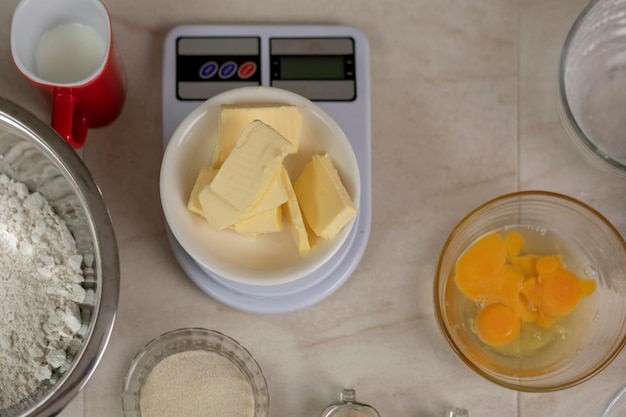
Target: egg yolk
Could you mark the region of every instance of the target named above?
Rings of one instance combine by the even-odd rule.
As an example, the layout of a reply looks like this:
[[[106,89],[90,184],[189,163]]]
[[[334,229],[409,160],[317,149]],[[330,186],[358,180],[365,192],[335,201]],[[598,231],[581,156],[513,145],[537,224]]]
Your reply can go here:
[[[583,297],[590,295],[595,291],[595,281],[581,279],[565,268],[561,255],[520,254],[525,244],[523,237],[519,232],[511,231],[504,237],[497,233],[488,234],[477,241],[462,254],[455,266],[455,282],[462,293],[476,302],[479,308],[475,324],[475,329],[478,336],[484,343],[493,346],[502,346],[511,342],[519,335],[521,323],[531,322],[545,328],[552,326],[554,322],[572,312]]]
[[[493,346],[503,346],[515,340],[519,334],[521,325],[520,320],[516,313],[506,305],[501,303],[495,303],[487,306],[478,313],[475,322],[475,328],[477,336],[486,344]]]
[[[491,292],[497,285],[497,274],[505,264],[507,257],[504,241],[500,235],[493,233],[482,238],[469,247],[463,255],[458,260],[455,267],[456,276],[455,279],[458,286],[464,294],[476,301],[480,298]]]

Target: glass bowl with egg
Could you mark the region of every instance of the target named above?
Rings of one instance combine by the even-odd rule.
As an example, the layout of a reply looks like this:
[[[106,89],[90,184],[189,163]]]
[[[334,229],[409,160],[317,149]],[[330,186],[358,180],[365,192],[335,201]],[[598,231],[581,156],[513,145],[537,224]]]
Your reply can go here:
[[[601,213],[581,202],[565,195],[541,191],[523,191],[501,196],[485,203],[468,214],[451,232],[440,255],[434,282],[434,298],[437,321],[448,343],[465,364],[488,380],[512,389],[531,392],[555,391],[576,385],[596,375],[615,358],[626,342],[626,305],[623,301],[626,293],[626,244],[619,232]]]
[[[359,207],[361,189],[359,167],[350,142],[338,124],[324,111],[311,101],[295,93],[272,87],[242,87],[219,94],[202,103],[182,121],[173,134],[164,153],[160,176],[160,195],[167,226],[184,251],[203,269],[219,277],[241,284],[257,286],[279,285],[295,281],[312,273],[329,261],[347,241],[354,224]]]
[[[269,396],[265,378],[258,364],[249,351],[232,338],[217,331],[200,328],[182,328],[165,333],[146,344],[133,359],[126,376],[123,387],[122,400],[125,417],[165,417],[175,415],[183,415],[187,417],[210,416],[268,417]]]

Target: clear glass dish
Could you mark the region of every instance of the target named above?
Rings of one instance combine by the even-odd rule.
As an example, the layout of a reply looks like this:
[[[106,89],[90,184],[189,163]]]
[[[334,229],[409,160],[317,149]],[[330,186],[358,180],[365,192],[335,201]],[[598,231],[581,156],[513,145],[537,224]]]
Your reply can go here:
[[[185,328],[168,332],[158,337],[145,345],[135,357],[130,366],[123,385],[122,402],[125,417],[142,417],[141,406],[140,408],[142,390],[149,375],[156,365],[169,356],[178,353],[190,351],[205,351],[217,353],[231,361],[245,376],[251,386],[254,399],[254,417],[267,417],[269,408],[269,395],[265,378],[257,362],[248,351],[235,340],[219,332],[200,328]]]

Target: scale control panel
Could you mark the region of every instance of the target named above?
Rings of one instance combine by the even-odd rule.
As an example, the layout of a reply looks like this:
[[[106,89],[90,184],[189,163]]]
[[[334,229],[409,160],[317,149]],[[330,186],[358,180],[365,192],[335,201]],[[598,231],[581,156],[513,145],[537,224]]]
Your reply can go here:
[[[220,93],[241,87],[258,86],[272,86],[293,92],[312,100],[333,117],[346,133],[350,141],[360,141],[365,148],[369,148],[370,132],[370,100],[369,45],[363,33],[349,26],[335,25],[183,25],[173,28],[168,34],[164,42],[163,69],[163,93],[164,141],[168,140],[178,124],[202,102]]]
[[[176,39],[176,97],[180,100],[204,100],[222,92],[238,87],[260,85],[268,85],[295,92],[312,100],[329,101],[353,101],[356,97],[355,39],[348,37],[319,37],[315,38],[269,37],[265,44],[259,36],[181,36]],[[268,66],[263,61],[262,56],[268,56]],[[269,79],[269,83],[263,83],[264,79]]]

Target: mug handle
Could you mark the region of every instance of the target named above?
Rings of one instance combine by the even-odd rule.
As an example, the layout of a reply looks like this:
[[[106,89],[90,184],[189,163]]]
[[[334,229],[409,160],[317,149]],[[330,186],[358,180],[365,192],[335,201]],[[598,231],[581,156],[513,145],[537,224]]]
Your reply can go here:
[[[86,139],[88,124],[87,118],[81,107],[78,97],[69,90],[59,88],[54,90],[53,95],[52,119],[51,124],[58,134],[75,149],[81,148]]]

